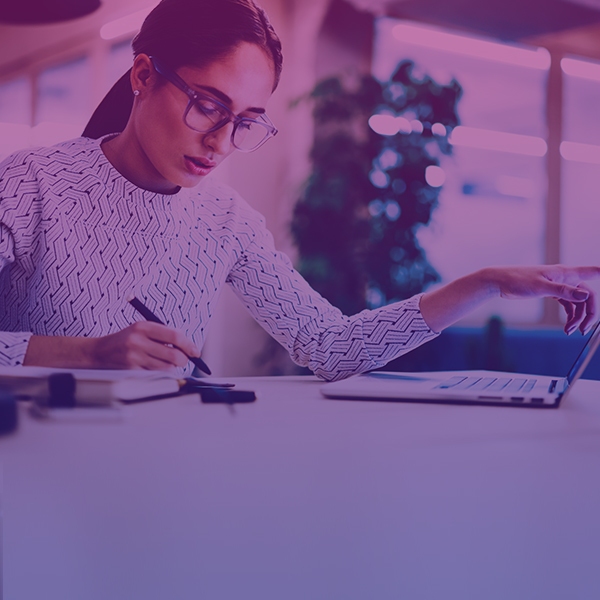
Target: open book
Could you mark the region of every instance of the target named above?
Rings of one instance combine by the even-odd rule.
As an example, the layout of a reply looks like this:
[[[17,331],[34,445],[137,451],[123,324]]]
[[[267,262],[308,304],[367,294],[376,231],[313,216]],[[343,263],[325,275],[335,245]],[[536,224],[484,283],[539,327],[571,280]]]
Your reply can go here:
[[[10,392],[19,399],[33,399],[47,403],[55,399],[61,402],[72,402],[78,405],[107,405],[116,400],[127,402],[150,397],[162,396],[177,393],[182,385],[176,376],[164,372],[137,370],[90,370],[19,366],[20,367],[0,367],[0,388]]]

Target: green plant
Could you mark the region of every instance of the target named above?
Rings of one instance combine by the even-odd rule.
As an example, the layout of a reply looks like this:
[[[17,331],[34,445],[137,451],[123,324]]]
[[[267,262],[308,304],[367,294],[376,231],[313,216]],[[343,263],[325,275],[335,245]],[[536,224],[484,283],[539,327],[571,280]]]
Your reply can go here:
[[[456,108],[462,89],[454,79],[449,85],[440,85],[428,76],[416,77],[413,62],[402,61],[388,82],[380,82],[371,75],[359,75],[349,78],[333,77],[318,83],[310,95],[315,123],[315,137],[311,155],[313,169],[294,211],[291,228],[299,253],[298,268],[312,286],[346,314],[353,314],[367,307],[373,308],[413,295],[440,278],[428,261],[415,236],[419,227],[427,225],[437,204],[443,172],[439,167],[439,156],[452,153],[448,138],[451,130],[459,123]]]

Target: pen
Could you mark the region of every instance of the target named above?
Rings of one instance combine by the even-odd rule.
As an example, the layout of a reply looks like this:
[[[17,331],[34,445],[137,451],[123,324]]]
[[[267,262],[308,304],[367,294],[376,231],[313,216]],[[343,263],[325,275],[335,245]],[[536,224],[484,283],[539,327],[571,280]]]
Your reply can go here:
[[[131,297],[127,300],[133,307],[137,311],[148,321],[164,325],[162,321],[136,297]],[[188,356],[189,360],[197,367],[206,374],[211,375],[211,371],[204,361],[200,358],[192,357]]]

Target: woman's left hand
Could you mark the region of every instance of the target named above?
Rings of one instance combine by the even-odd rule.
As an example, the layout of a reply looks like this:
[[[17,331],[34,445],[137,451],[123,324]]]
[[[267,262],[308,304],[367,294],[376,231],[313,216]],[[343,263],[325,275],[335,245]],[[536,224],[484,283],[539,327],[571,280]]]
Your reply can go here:
[[[497,291],[502,298],[553,297],[562,305],[566,313],[567,319],[564,329],[566,333],[570,334],[578,328],[582,334],[587,333],[594,323],[597,317],[596,294],[585,282],[594,279],[600,278],[600,267],[593,266],[583,267],[571,267],[560,265],[546,265],[531,267],[493,267],[486,270],[498,287]]]
[[[596,293],[584,282],[600,278],[600,267],[595,266],[583,267],[569,267],[561,265],[545,265],[529,267],[489,267],[458,279],[444,286],[424,294],[420,302],[421,313],[428,326],[434,331],[439,332],[467,315],[479,306],[494,297],[519,298],[554,297],[563,307],[567,316],[564,331],[570,335],[578,326],[582,333],[588,333],[597,317]]]

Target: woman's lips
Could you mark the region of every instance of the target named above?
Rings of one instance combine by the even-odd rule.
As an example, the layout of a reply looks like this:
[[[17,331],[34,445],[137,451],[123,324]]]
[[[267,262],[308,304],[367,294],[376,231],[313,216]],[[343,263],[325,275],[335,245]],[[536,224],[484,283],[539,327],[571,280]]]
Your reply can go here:
[[[206,176],[213,170],[216,165],[215,163],[206,159],[188,156],[184,156],[186,166],[189,172],[194,175],[201,176]]]

